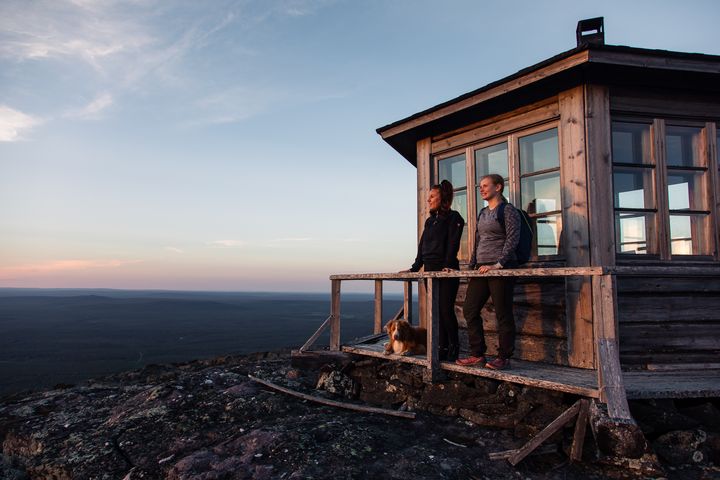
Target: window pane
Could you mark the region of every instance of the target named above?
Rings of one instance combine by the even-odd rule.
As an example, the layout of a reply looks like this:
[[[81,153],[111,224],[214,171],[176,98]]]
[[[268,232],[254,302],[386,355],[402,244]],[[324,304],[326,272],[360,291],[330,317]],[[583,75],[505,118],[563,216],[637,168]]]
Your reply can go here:
[[[706,232],[708,215],[670,215],[671,255],[707,255],[711,254],[710,250],[704,238]]]
[[[696,127],[666,126],[666,144],[667,166],[702,166],[700,155],[700,135],[701,129]]]
[[[654,169],[644,168],[629,168],[615,167],[613,175],[614,204],[616,208],[654,208],[653,181],[653,175]]]
[[[701,193],[701,188],[704,172],[684,172],[670,171],[668,174],[668,190],[669,210],[676,210],[687,209],[696,210],[704,210],[705,208]]]
[[[554,255],[558,254],[559,248],[560,234],[562,230],[562,221],[560,213],[543,217],[535,218],[533,223],[535,224],[535,235],[534,240],[536,244],[536,249],[537,255]]]
[[[652,238],[649,228],[653,228],[655,213],[648,213],[616,212],[615,217],[616,229],[616,251],[620,253],[629,253],[642,254],[655,253],[654,248],[650,248],[648,244],[648,238]]]
[[[439,173],[438,183],[444,180],[450,181],[455,189],[465,187],[466,183],[465,154],[461,154],[456,156],[451,157],[438,161]]]
[[[504,178],[509,177],[508,168],[508,153],[507,142],[483,148],[475,151],[475,158],[476,178],[478,182],[484,176],[490,174],[498,174]]]
[[[522,178],[521,181],[522,208],[531,214],[536,213],[540,213],[561,210],[560,189],[560,176],[559,172],[551,172],[545,174]]]
[[[476,189],[476,203],[478,210],[479,214],[479,210],[488,205],[487,201],[483,200],[480,193],[480,189],[478,186]],[[503,194],[509,202],[512,202],[512,191],[509,185],[509,179],[505,177],[505,186],[503,192]]]
[[[460,247],[458,254],[458,260],[465,261],[469,260],[469,255],[468,234],[468,230],[467,225],[463,230],[461,238]]]
[[[558,142],[558,138],[557,129],[550,130],[527,136],[519,139],[521,170],[521,174],[527,174],[537,171],[559,167]]]
[[[453,200],[451,207],[454,210],[458,211],[465,221],[467,222],[467,194],[466,190],[461,192],[455,192]]]
[[[613,162],[620,163],[653,164],[650,154],[650,125],[646,124],[642,124],[618,122],[612,122],[612,158]]]

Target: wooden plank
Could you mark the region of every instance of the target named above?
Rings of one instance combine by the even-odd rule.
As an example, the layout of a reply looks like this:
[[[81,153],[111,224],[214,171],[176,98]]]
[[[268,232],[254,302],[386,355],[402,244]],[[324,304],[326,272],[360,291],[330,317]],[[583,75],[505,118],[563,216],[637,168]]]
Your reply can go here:
[[[654,294],[624,294],[618,296],[618,315],[620,325],[626,325],[638,323],[643,325],[654,324],[659,328],[666,328],[664,324],[681,323],[713,322],[720,321],[720,295],[680,294],[673,294],[669,292],[663,296],[661,292]]]
[[[562,428],[577,416],[581,405],[579,400],[565,411],[546,427],[522,447],[517,450],[513,455],[508,458],[508,462],[514,466],[524,459],[528,455],[542,443]]]
[[[338,351],[340,347],[340,310],[341,306],[340,297],[341,280],[331,280],[331,318],[332,318],[330,326],[331,329],[330,334],[330,351]]]
[[[431,139],[428,137],[417,142],[417,240],[419,244],[424,226],[424,222],[429,214],[427,206],[427,199],[428,191],[431,185]],[[418,291],[418,303],[420,326],[424,327],[423,323],[425,320],[426,314],[425,310],[427,305],[425,287],[422,281]]]
[[[426,284],[426,280],[423,279],[418,282],[418,308],[419,326],[423,328],[427,328],[426,322],[427,318],[426,312],[427,296]]]
[[[665,372],[665,371],[650,372],[646,371],[637,371],[623,372],[628,398],[633,399],[668,398],[703,398],[720,396],[720,369],[687,369],[683,370]]]
[[[650,276],[638,277],[618,277],[617,281],[618,295],[620,300],[624,296],[637,298],[641,296],[633,294],[640,294],[649,295],[654,294],[665,295],[677,295],[708,296],[706,294],[720,294],[720,268],[718,274],[715,278],[699,277],[679,277],[675,276],[667,277]]]
[[[716,261],[720,260],[720,170],[718,158],[718,135],[716,123],[708,122],[705,126],[705,133],[707,141],[707,154],[708,172],[710,179],[711,191],[711,196],[708,203],[713,207],[714,215],[711,213],[711,230],[714,234],[712,239],[714,243],[713,247],[714,257]]]
[[[615,264],[615,237],[608,232],[614,232],[611,144],[611,125],[609,107],[609,91],[606,86],[594,85],[586,85],[585,90],[585,105],[586,153],[588,188],[588,218],[589,224],[590,258],[591,265],[602,266],[611,266]]]
[[[405,418],[414,419],[416,415],[414,412],[410,412],[386,409],[337,401],[310,395],[283,387],[272,382],[248,375],[251,380],[261,384],[270,388],[295,397],[325,405],[341,408],[368,413],[376,413]]]
[[[455,113],[526,86],[586,62],[588,57],[588,51],[581,51],[552,64],[482,91],[476,94],[458,101],[453,102],[443,107],[435,109],[424,114],[420,115],[380,132],[383,139],[389,138],[419,126]]]
[[[473,125],[471,129],[464,127],[462,132],[454,132],[433,138],[431,153],[435,154],[477,143],[490,138],[527,128],[558,118],[559,112],[557,98],[553,97],[543,101],[542,105],[531,110],[521,113],[517,110],[503,115],[484,120]]]
[[[310,338],[300,347],[299,352],[302,353],[313,345],[315,342],[330,323],[333,317],[332,315],[327,318]]]
[[[394,354],[384,355],[384,349],[381,344],[373,346],[371,345],[346,345],[341,348],[343,352],[355,354],[377,358],[423,366],[423,367],[427,365],[427,359],[423,356],[414,356],[410,355],[406,356]]]
[[[646,69],[677,70],[693,72],[720,73],[720,62],[714,60],[698,58],[690,58],[686,56],[678,57],[663,55],[654,55],[641,52],[598,50],[591,50],[588,59],[588,63],[597,63],[613,65],[640,67]]]
[[[666,266],[620,266],[608,267],[604,269],[604,273],[629,276],[654,276],[677,277],[683,277],[716,276],[720,275],[720,265],[708,266],[681,266],[670,265]]]
[[[427,350],[427,361],[426,380],[430,382],[440,381],[441,373],[439,355],[439,280],[435,279],[431,279],[427,281],[427,300],[428,304],[426,308]]]
[[[631,88],[627,87],[613,87],[611,91],[610,108],[613,114],[640,115],[647,117],[648,115],[666,118],[671,117],[689,119],[695,119],[720,118],[720,105],[717,101],[717,97],[688,92],[673,91],[672,95],[668,95],[667,91]]]
[[[413,297],[413,293],[412,282],[406,280],[403,284],[403,318],[412,324],[412,315]]]
[[[632,351],[649,352],[655,351],[668,352],[676,351],[680,355],[691,350],[704,350],[720,352],[720,322],[685,323],[665,322],[660,325],[640,323],[620,324],[620,333],[622,340],[622,352]]]
[[[559,126],[561,183],[563,187],[562,198],[562,208],[563,228],[561,241],[568,266],[590,266],[587,182],[584,91],[583,85],[573,89],[560,93],[559,98],[560,121]],[[594,367],[594,348],[590,280],[586,277],[573,277],[566,280],[566,309],[568,344],[568,361],[571,366],[590,368]]]
[[[383,307],[382,303],[383,299],[383,289],[382,280],[375,280],[374,312],[374,328],[373,332],[376,334],[382,332],[383,324]]]
[[[589,402],[585,399],[580,399],[580,407],[577,418],[575,423],[575,427],[571,449],[570,458],[571,462],[580,462],[582,459],[582,454],[586,430],[589,418]]]

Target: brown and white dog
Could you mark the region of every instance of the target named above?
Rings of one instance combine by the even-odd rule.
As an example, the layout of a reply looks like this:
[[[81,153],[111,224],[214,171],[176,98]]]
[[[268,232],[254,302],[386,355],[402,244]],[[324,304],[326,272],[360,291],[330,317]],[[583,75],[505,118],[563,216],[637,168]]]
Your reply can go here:
[[[427,337],[427,332],[425,328],[411,326],[407,320],[392,320],[385,325],[384,329],[388,334],[389,342],[385,344],[384,354],[388,355],[393,353],[403,355],[421,355],[426,353]]]

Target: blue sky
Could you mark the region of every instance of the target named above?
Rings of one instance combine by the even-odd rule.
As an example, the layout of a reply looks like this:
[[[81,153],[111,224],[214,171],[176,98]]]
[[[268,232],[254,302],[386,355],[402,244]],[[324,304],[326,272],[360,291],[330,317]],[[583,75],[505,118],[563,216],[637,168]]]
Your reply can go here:
[[[536,2],[428,1],[307,1],[3,0],[0,4],[0,287],[86,287],[232,290],[327,291],[329,273],[407,269],[415,255],[415,169],[381,140],[374,129],[503,77],[573,47],[576,21],[604,15],[607,43],[720,55],[720,5],[713,1]]]

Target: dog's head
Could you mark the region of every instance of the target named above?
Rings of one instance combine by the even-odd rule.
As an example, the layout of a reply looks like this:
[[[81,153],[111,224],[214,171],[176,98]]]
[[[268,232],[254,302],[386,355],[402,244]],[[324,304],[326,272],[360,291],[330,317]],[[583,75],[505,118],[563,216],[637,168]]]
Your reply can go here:
[[[397,329],[397,325],[398,321],[396,320],[390,320],[385,326],[383,331],[387,332],[390,339],[395,339],[395,334]]]
[[[412,327],[407,320],[392,320],[385,326],[385,330],[388,334],[390,338],[396,341],[406,341],[412,339]]]

